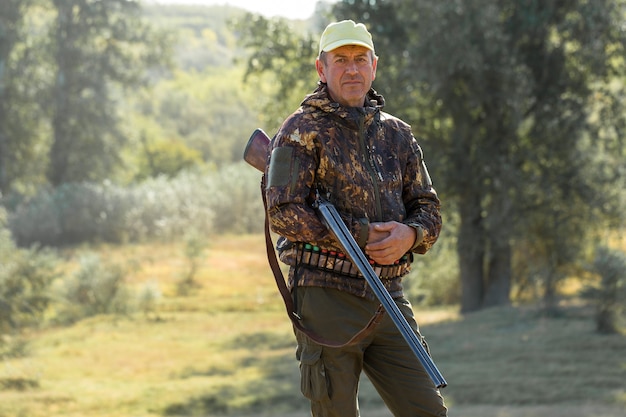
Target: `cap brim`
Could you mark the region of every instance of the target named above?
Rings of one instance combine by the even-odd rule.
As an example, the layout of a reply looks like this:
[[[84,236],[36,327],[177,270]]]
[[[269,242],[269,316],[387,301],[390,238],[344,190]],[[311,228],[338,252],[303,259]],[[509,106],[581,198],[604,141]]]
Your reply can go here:
[[[338,48],[342,46],[351,45],[356,45],[364,47],[372,51],[374,51],[371,45],[359,40],[343,39],[331,43],[325,46],[321,51],[328,52]]]

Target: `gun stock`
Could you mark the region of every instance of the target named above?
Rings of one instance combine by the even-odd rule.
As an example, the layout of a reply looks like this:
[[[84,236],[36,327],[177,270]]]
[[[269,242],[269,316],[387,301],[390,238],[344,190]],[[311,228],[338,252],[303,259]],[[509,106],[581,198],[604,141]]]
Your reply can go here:
[[[248,142],[244,151],[244,160],[253,167],[262,172],[265,171],[267,160],[267,156],[270,140],[269,136],[261,129],[257,128],[252,134]]]

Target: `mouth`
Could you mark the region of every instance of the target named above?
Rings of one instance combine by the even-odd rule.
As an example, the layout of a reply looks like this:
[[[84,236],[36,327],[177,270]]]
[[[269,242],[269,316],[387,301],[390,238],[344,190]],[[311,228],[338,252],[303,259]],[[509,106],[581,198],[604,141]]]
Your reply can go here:
[[[349,86],[361,85],[364,83],[360,80],[356,80],[356,79],[354,80],[345,80],[344,79],[343,84]]]

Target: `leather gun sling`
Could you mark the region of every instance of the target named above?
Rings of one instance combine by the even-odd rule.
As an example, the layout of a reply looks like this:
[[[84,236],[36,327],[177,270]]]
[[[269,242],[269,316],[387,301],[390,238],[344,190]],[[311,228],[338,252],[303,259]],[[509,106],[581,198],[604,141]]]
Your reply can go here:
[[[366,326],[358,332],[347,342],[341,343],[329,340],[320,336],[303,326],[295,309],[292,297],[286,283],[278,262],[271,237],[270,232],[266,198],[264,190],[264,180],[261,186],[261,190],[265,211],[265,238],[267,257],[276,282],[276,284],[283,299],[287,313],[295,328],[303,333],[316,343],[325,346],[335,348],[345,347],[357,344],[371,333],[383,318],[385,311],[382,305],[380,305]]]

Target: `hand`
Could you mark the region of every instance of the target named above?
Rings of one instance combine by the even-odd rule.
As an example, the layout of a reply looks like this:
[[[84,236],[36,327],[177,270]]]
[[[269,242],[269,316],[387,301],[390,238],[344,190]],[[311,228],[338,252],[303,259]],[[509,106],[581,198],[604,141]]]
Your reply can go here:
[[[368,241],[365,247],[365,251],[368,256],[377,263],[381,265],[390,265],[400,258],[413,247],[417,234],[415,229],[402,223],[391,221],[393,222],[373,223],[370,224],[369,229]]]

